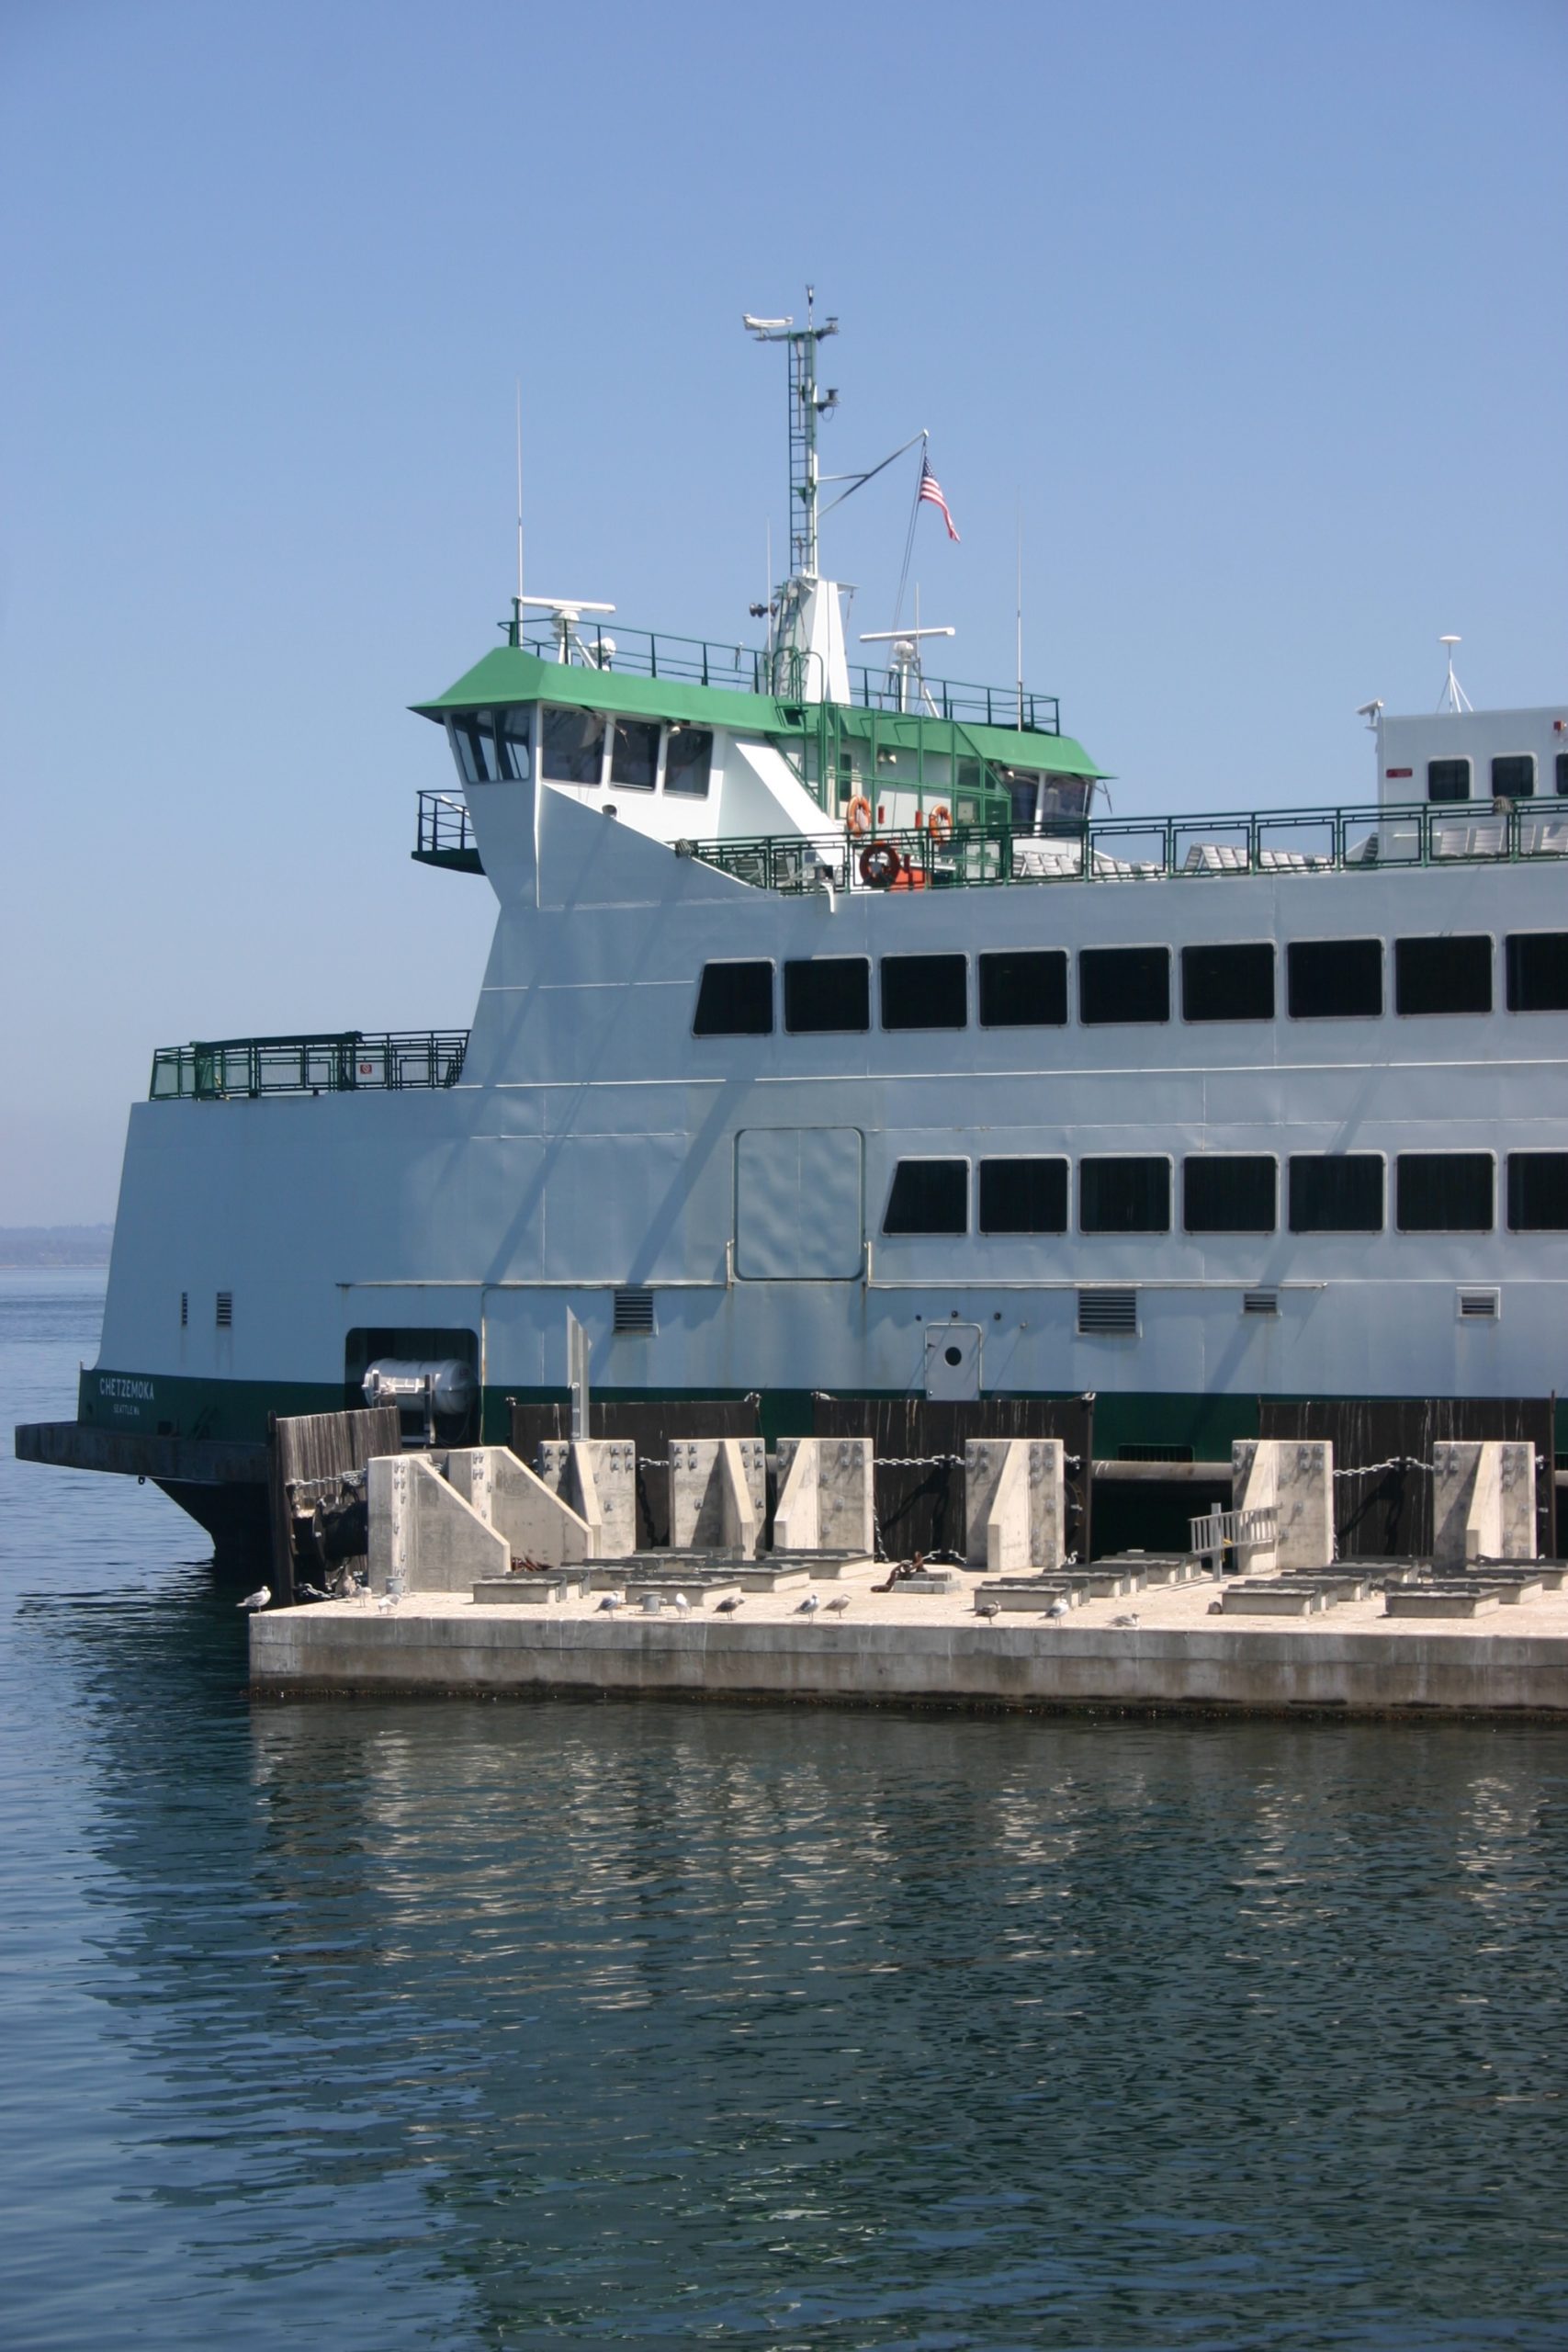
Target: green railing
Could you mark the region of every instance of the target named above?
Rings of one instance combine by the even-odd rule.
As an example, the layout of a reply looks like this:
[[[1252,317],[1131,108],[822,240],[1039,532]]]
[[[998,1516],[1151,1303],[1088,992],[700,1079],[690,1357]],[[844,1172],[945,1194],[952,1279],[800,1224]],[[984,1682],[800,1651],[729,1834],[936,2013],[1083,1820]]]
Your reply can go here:
[[[155,1052],[149,1099],[216,1101],[279,1095],[451,1087],[461,1076],[469,1033],[463,1032],[368,1035],[354,1032],[200,1043]]]
[[[580,627],[573,635],[589,666],[617,673],[698,684],[794,702],[800,700],[807,688],[803,656],[796,651],[773,650],[623,628],[612,623]],[[909,689],[929,695],[928,716],[1052,735],[1060,733],[1059,697],[1012,685],[993,687],[971,683],[928,678]],[[897,684],[886,669],[850,665],[851,699],[857,707],[897,711]],[[511,642],[547,662],[558,660],[558,644],[546,625],[525,625],[520,636],[513,622],[501,624]]]
[[[1004,823],[890,829],[854,838],[842,831],[682,844],[692,854],[753,887],[786,893],[823,889],[913,888],[1036,882],[1223,878],[1228,876],[1360,872],[1466,864],[1519,863],[1568,858],[1568,803],[1542,802],[1494,810],[1491,804],[1326,808],[1061,822],[1046,832],[1021,832]]]

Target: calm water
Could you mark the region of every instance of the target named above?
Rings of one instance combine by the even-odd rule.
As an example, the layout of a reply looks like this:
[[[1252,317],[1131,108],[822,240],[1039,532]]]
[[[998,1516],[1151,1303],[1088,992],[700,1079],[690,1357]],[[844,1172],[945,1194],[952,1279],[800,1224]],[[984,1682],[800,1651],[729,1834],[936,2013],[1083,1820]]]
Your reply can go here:
[[[655,1706],[249,1705],[242,1625],[196,1531],[152,1489],[47,1472],[0,1462],[0,2339],[10,2352],[61,2346],[452,2347],[720,2343],[788,2347],[1568,2346],[1568,2227],[1564,2219],[1568,1742],[1552,1732],[977,1723]],[[95,1350],[98,1275],[0,1275],[0,1420],[70,1411],[77,1359]]]

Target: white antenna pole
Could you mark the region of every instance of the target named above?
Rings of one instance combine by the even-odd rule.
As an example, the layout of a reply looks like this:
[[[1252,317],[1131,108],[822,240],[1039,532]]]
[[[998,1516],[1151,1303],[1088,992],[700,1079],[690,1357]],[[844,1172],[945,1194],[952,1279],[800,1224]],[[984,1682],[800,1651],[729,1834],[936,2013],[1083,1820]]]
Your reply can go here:
[[[516,379],[516,526],[517,550],[516,621],[516,642],[521,647],[524,602],[524,544],[523,462],[521,416],[521,377]]]
[[[771,516],[765,524],[766,572],[764,594],[764,608],[766,633],[766,649],[769,664],[769,683],[772,684],[772,663],[773,646],[773,620],[771,540]]]
[[[1017,501],[1017,579],[1016,629],[1017,721],[1020,732],[1023,728],[1023,680],[1021,601],[1021,553],[1022,544],[1021,493],[1020,490]]]
[[[1447,652],[1447,672],[1444,691],[1439,700],[1438,710],[1456,714],[1472,709],[1472,706],[1455,675],[1453,648],[1461,640],[1459,635],[1442,636],[1439,640]]]

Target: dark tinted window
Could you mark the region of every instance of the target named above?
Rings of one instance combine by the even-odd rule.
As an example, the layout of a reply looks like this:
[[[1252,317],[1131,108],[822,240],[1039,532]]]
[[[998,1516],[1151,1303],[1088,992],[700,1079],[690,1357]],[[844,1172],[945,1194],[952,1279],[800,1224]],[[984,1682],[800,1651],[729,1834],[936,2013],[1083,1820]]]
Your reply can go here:
[[[1383,1163],[1379,1156],[1371,1154],[1292,1155],[1289,1162],[1289,1224],[1292,1232],[1344,1232],[1381,1230],[1383,1221]]]
[[[1559,752],[1555,757],[1555,773],[1556,791],[1559,796],[1568,796],[1568,752]]]
[[[879,970],[882,1026],[889,1030],[961,1028],[967,1024],[965,958],[960,955],[885,956]]]
[[[1183,1167],[1183,1226],[1189,1233],[1269,1233],[1277,1224],[1277,1164],[1271,1156],[1197,1155],[1186,1158]]]
[[[1274,1012],[1274,954],[1269,944],[1224,944],[1186,946],[1181,951],[1182,1012],[1188,1022],[1253,1021],[1272,1019]]]
[[[1470,796],[1470,763],[1468,759],[1439,759],[1427,762],[1427,796],[1430,802],[1450,802],[1466,800]]]
[[[461,714],[452,720],[452,733],[460,772],[466,784],[497,781],[499,775],[492,714],[486,712]]]
[[[1568,932],[1508,935],[1506,944],[1506,1001],[1510,1011],[1568,1010]]]
[[[952,1159],[903,1159],[896,1168],[883,1227],[885,1234],[962,1234],[967,1230],[967,1162]]]
[[[1168,1022],[1169,1015],[1169,951],[1163,946],[1084,949],[1078,955],[1079,1016],[1086,1024]]]
[[[532,778],[531,740],[534,712],[531,705],[511,706],[496,714],[500,771],[503,779],[526,782]]]
[[[1529,754],[1494,756],[1491,764],[1491,786],[1494,796],[1516,797],[1534,796],[1535,788],[1535,758]]]
[[[784,1026],[791,1033],[863,1031],[869,1027],[869,962],[863,958],[824,958],[788,962],[784,965]]]
[[[979,1020],[982,1026],[1064,1025],[1067,1017],[1067,956],[1063,950],[983,953],[979,957]]]
[[[1396,1227],[1404,1232],[1490,1231],[1494,1222],[1494,1163],[1489,1153],[1401,1153],[1395,1161]]]
[[[1512,1231],[1568,1231],[1568,1151],[1525,1151],[1510,1153],[1507,1159],[1507,1223]]]
[[[705,797],[709,791],[713,739],[712,730],[673,724],[670,727],[666,755],[665,792],[691,797]]]
[[[1377,938],[1292,942],[1287,948],[1288,1007],[1291,1017],[1298,1019],[1361,1017],[1381,1014],[1382,1008],[1382,944]]]
[[[657,722],[623,718],[614,721],[611,755],[611,783],[623,788],[653,791],[657,780],[660,727]]]
[[[1395,1010],[1402,1014],[1485,1012],[1492,1009],[1491,939],[1484,935],[1440,935],[1395,941]]]
[[[979,1229],[986,1234],[1059,1234],[1067,1230],[1068,1163],[1066,1159],[989,1159],[980,1163],[979,1199]]]
[[[765,961],[711,962],[703,968],[694,1027],[696,1036],[769,1035],[773,1027],[773,969]]]
[[[1168,1159],[1145,1157],[1127,1158],[1090,1157],[1079,1162],[1079,1225],[1084,1233],[1119,1234],[1168,1231],[1170,1223],[1170,1170]]]
[[[601,715],[572,709],[547,707],[542,717],[542,769],[545,776],[555,781],[596,786],[601,780],[604,722]]]

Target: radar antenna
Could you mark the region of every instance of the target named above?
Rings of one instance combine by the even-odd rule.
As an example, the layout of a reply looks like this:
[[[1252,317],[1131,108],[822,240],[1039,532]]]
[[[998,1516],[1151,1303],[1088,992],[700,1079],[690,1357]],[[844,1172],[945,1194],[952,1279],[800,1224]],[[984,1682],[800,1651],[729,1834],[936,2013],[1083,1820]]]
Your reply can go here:
[[[1455,714],[1472,710],[1473,707],[1460,684],[1455,673],[1453,650],[1461,640],[1460,635],[1443,635],[1438,640],[1447,650],[1447,666],[1445,684],[1438,707],[1438,711]]]
[[[838,317],[829,316],[818,325],[814,314],[814,288],[807,286],[807,322],[797,327],[793,318],[764,318],[743,313],[743,326],[761,343],[786,343],[789,347],[789,425],[791,564],[795,578],[814,582],[818,575],[818,430],[819,418],[836,410],[840,396],[835,387],[819,395],[817,381],[818,344],[839,332]]]

